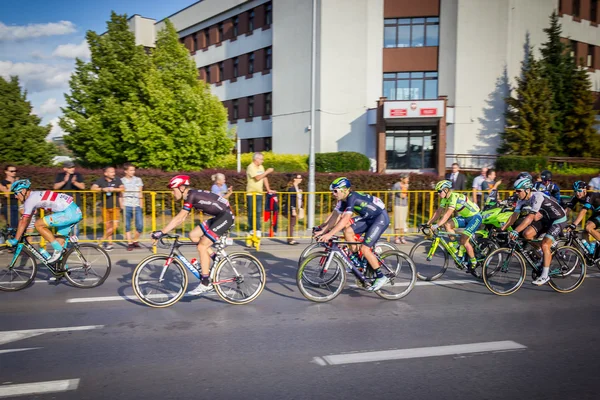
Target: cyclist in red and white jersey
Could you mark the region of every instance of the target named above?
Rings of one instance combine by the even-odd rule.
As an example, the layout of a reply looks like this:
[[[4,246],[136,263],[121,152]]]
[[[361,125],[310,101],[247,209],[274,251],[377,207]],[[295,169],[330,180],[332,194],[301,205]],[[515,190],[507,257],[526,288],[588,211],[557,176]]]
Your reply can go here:
[[[19,201],[23,202],[24,210],[14,239],[8,240],[11,245],[16,245],[27,228],[30,222],[32,217],[38,209],[44,209],[52,213],[43,218],[36,220],[35,227],[42,237],[50,243],[54,250],[53,255],[48,259],[48,263],[53,263],[60,259],[63,250],[64,240],[56,238],[49,227],[56,227],[58,235],[67,236],[72,226],[82,220],[82,215],[81,211],[74,201],[72,197],[63,193],[57,193],[49,190],[43,191],[34,191],[30,190],[31,182],[26,179],[22,179],[15,182],[11,185],[11,190]]]

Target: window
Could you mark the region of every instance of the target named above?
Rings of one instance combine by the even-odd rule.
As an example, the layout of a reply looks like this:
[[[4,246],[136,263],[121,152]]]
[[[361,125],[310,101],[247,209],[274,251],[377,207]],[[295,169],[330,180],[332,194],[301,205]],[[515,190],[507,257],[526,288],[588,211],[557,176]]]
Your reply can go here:
[[[217,43],[222,42],[224,38],[224,27],[223,22],[220,22],[218,25],[218,36]]]
[[[248,22],[249,32],[252,32],[254,29],[254,20],[255,14],[254,10],[251,10],[249,13],[249,17]]]
[[[254,139],[249,139],[247,140],[248,146],[248,152],[250,153],[254,153],[255,151]]]
[[[588,44],[588,52],[587,56],[586,65],[588,68],[592,68],[594,65],[594,46]]]
[[[384,73],[383,90],[383,95],[390,100],[410,100],[433,99],[437,99],[438,95],[438,72],[406,72],[404,73]]]
[[[236,99],[232,101],[232,119],[234,120],[238,120],[239,118],[239,100]]]
[[[264,151],[268,151],[267,152],[272,150],[272,138],[270,137],[265,137],[264,140]]]
[[[574,58],[576,57],[577,51],[577,42],[573,40],[571,40],[570,43],[570,56]]]
[[[239,76],[239,60],[236,56],[233,60],[233,77],[236,78]]]
[[[235,16],[233,20],[233,37],[237,37],[239,32],[239,17]]]
[[[192,51],[194,51],[198,50],[198,42],[197,33],[193,34],[193,47]]]
[[[581,15],[581,4],[580,0],[573,0],[573,16],[576,17],[580,17]]]
[[[267,26],[272,24],[272,3],[267,3],[265,10],[265,23]]]
[[[253,96],[249,96],[248,99],[247,104],[248,102],[248,118],[253,118],[254,116],[254,98]]]
[[[264,103],[264,115],[272,115],[272,93],[267,93],[265,94]]]
[[[270,47],[268,47],[265,52],[265,69],[268,70],[272,69],[272,48]]]
[[[598,0],[591,0],[590,7],[590,20],[591,22],[598,23]]]
[[[428,18],[413,18],[385,19],[384,24],[384,48],[439,46],[439,17],[430,17]]]
[[[210,66],[206,66],[208,67],[205,67],[205,80],[207,83],[211,83],[211,77],[210,70]]]
[[[219,74],[218,81],[220,82],[224,80],[224,64],[223,62],[219,62],[218,66]]]
[[[204,41],[205,47],[209,47],[210,45],[210,35],[209,28],[205,28],[207,29],[204,29]]]
[[[254,72],[254,53],[250,53],[248,57],[248,74],[253,74]]]
[[[386,132],[386,164],[387,169],[426,169],[435,168],[435,154],[436,136],[431,129],[427,130],[413,129],[406,129]]]

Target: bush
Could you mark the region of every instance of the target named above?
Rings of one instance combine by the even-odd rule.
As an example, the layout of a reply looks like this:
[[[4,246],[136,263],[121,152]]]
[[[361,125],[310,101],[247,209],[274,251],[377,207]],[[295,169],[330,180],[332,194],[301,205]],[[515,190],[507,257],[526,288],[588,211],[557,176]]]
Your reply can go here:
[[[339,172],[362,171],[369,171],[370,167],[370,159],[361,153],[351,152],[336,152],[334,153],[317,153],[315,156],[315,168],[317,172]]]
[[[499,171],[540,171],[548,167],[548,159],[543,156],[499,156],[496,161],[496,169]]]
[[[278,172],[292,172],[290,173],[304,172],[308,171],[308,156],[304,155],[274,154],[271,152],[263,152],[264,158],[264,164],[265,168],[272,168]],[[212,167],[216,168],[237,171],[237,154],[231,154],[217,160]],[[241,155],[241,167],[244,171],[248,165],[252,162],[253,153],[245,153]]]

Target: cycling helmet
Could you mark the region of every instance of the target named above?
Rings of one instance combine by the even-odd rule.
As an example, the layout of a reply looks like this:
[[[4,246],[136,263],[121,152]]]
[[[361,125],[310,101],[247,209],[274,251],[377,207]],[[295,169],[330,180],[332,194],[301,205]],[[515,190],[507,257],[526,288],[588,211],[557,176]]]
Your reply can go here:
[[[345,177],[341,177],[336,179],[330,184],[329,189],[329,190],[340,189],[349,189],[351,186],[351,182]]]
[[[514,189],[531,189],[533,186],[533,184],[531,180],[527,178],[520,178],[522,179],[518,179],[514,184]]]
[[[588,188],[586,182],[579,180],[581,181],[577,181],[573,184],[573,188],[576,192],[577,191]]]
[[[550,171],[546,170],[543,170],[540,175],[543,182],[544,181],[551,181],[552,179],[552,174]]]
[[[189,186],[190,184],[190,180],[189,176],[185,175],[176,175],[169,181],[168,188],[170,189],[177,188],[181,186]]]
[[[522,172],[517,176],[517,180],[523,178],[527,178],[533,181],[533,178],[531,174],[527,172]]]
[[[21,179],[16,181],[11,185],[10,190],[11,192],[15,193],[15,194],[19,192],[23,189],[29,189],[31,185],[31,184],[30,180],[26,179]]]
[[[435,187],[435,190],[439,192],[440,191],[444,189],[451,189],[452,187],[452,182],[448,180],[442,180],[437,183]]]

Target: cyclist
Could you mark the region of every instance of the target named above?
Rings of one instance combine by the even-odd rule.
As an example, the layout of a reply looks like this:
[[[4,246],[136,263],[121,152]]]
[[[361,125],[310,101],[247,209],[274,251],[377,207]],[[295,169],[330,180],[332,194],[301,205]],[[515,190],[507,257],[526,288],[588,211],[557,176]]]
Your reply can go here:
[[[575,230],[577,225],[583,220],[588,210],[592,210],[592,215],[587,221],[585,228],[586,231],[596,239],[596,241],[600,243],[600,232],[597,230],[600,226],[600,192],[587,192],[587,184],[583,181],[576,181],[573,186],[573,189],[575,193],[571,200],[565,206],[567,214],[570,210],[574,210],[578,203],[582,204],[581,210],[573,222],[567,227],[571,230]],[[598,252],[599,246],[596,245],[596,255]]]
[[[188,234],[191,240],[198,243],[197,247],[201,269],[201,281],[197,288],[188,293],[192,295],[198,295],[214,290],[209,279],[210,273],[210,261],[212,252],[209,248],[224,234],[230,229],[234,221],[234,215],[227,200],[220,196],[208,191],[190,189],[190,177],[186,175],[176,175],[169,181],[168,188],[172,190],[173,197],[178,201],[184,199],[184,204],[182,210],[161,230],[152,233],[150,237],[157,240],[181,224],[193,208],[213,217],[197,226]]]
[[[514,188],[519,200],[513,214],[502,228],[504,231],[515,222],[519,216],[522,208],[526,206],[530,206],[529,214],[525,217],[523,221],[510,232],[510,236],[514,239],[521,233],[525,239],[529,241],[541,234],[545,234],[541,245],[543,256],[543,267],[542,274],[532,283],[537,286],[543,285],[549,281],[549,269],[551,261],[551,248],[556,239],[561,232],[566,219],[566,213],[556,199],[541,192],[537,192],[533,191],[533,182],[527,178],[522,178],[515,181]]]
[[[441,226],[445,227],[446,231],[453,234],[455,228],[465,228],[460,237],[460,245],[457,255],[458,258],[463,258],[465,249],[470,259],[470,267],[468,263],[464,264],[468,272],[476,268],[477,261],[475,257],[474,250],[470,242],[472,235],[476,232],[482,221],[482,217],[478,205],[474,203],[464,194],[457,193],[452,190],[452,182],[448,180],[442,180],[436,184],[435,189],[438,193],[441,199],[440,204],[433,216],[426,224],[431,225],[431,229],[436,230]],[[458,214],[455,218],[450,219],[455,212]]]
[[[24,203],[23,214],[19,222],[16,234],[14,239],[10,239],[9,242],[12,246],[16,245],[28,227],[33,216],[38,209],[42,208],[52,213],[41,219],[36,220],[34,226],[44,239],[49,242],[54,250],[52,256],[48,259],[48,263],[53,263],[60,259],[64,249],[64,239],[56,237],[48,227],[56,227],[58,235],[65,236],[69,234],[71,227],[81,221],[82,217],[82,213],[80,209],[74,201],[73,197],[63,193],[57,193],[49,190],[41,191],[33,191],[30,189],[31,183],[28,179],[21,179],[13,183],[10,189],[18,200]]]
[[[558,185],[552,182],[552,174],[549,170],[545,170],[540,173],[541,182],[536,182],[534,185],[535,190],[542,192],[547,195],[556,199],[559,204],[562,204],[561,200],[560,189]]]
[[[323,226],[318,226],[314,236],[322,242],[328,241],[336,232],[343,230],[344,236],[347,241],[355,241],[355,234],[364,234],[364,240],[360,246],[360,250],[370,266],[376,272],[376,279],[368,291],[376,291],[389,282],[389,278],[385,276],[381,270],[377,259],[373,252],[372,248],[389,226],[390,220],[384,204],[379,198],[364,193],[352,191],[350,181],[345,177],[341,177],[334,180],[329,187],[337,203],[334,210]],[[358,214],[357,218],[352,218],[354,213]],[[352,253],[351,258],[355,259],[356,255]]]

